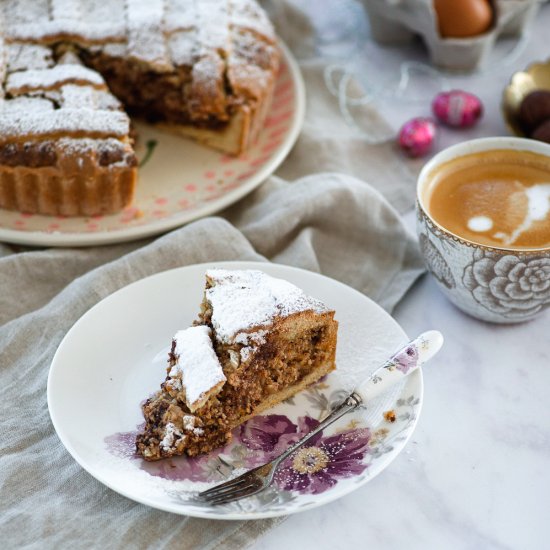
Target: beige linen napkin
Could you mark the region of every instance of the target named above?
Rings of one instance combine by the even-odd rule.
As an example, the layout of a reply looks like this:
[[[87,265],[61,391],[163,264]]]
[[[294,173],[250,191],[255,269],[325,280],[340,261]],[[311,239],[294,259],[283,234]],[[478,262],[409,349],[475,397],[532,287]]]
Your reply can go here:
[[[57,346],[73,323],[98,301],[131,282],[160,271],[189,264],[219,260],[272,260],[321,272],[348,283],[391,309],[423,270],[414,240],[405,230],[395,210],[373,188],[353,178],[332,173],[307,177],[291,184],[275,178],[226,213],[228,220],[208,217],[149,242],[81,250],[74,249],[29,251],[0,257],[0,373],[0,539],[7,548],[130,548],[241,549],[253,543],[261,534],[284,519],[237,522],[194,519],[157,511],[133,502],[108,489],[80,468],[64,449],[51,426],[46,403],[46,383],[49,366]]]

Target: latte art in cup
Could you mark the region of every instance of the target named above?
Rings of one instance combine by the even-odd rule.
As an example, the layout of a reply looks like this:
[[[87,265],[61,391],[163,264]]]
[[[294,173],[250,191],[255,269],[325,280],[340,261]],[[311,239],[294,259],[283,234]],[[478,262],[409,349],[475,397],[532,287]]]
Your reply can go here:
[[[423,201],[431,218],[450,232],[464,239],[478,244],[519,250],[550,247],[550,159],[546,156],[526,151],[503,149],[479,152],[455,158],[440,165],[430,173],[424,191]]]
[[[550,144],[514,137],[491,137],[467,141],[450,147],[436,154],[420,172],[417,185],[417,229],[420,249],[427,268],[444,294],[461,310],[479,319],[490,322],[511,323],[530,320],[550,307]]]

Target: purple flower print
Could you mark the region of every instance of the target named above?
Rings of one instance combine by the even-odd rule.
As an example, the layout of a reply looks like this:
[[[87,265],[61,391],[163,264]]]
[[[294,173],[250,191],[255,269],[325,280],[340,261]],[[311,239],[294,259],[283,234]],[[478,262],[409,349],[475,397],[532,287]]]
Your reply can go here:
[[[347,431],[328,437],[320,439],[316,445],[310,445],[300,448],[284,462],[275,475],[275,482],[281,489],[289,491],[297,491],[301,493],[319,494],[333,487],[340,479],[352,477],[360,474],[368,467],[364,462],[364,458],[369,449],[370,431],[366,428]]]
[[[136,452],[135,443],[135,439],[139,429],[143,429],[145,423],[143,423],[138,426],[136,431],[122,432],[118,432],[106,437],[104,440],[108,451],[113,455],[122,458],[134,459],[138,456]]]
[[[236,457],[242,457],[242,465],[251,468],[265,463],[276,457],[318,425],[318,421],[308,416],[299,417],[296,424],[283,415],[256,416],[233,431],[233,439],[227,446],[214,450],[207,454],[194,457],[177,457],[156,462],[144,462],[135,452],[135,432],[116,434],[105,439],[109,452],[119,457],[139,461],[139,467],[153,476],[171,480],[186,480],[194,482],[221,482],[219,467],[234,462]],[[352,477],[363,472],[368,466],[362,461],[369,450],[370,432],[367,428],[350,430],[325,438],[321,432],[317,434],[304,446],[287,458],[276,473],[275,482],[280,489],[313,494],[322,493],[336,484],[339,479]]]
[[[273,451],[281,438],[286,438],[296,433],[297,428],[285,415],[270,415],[266,416],[255,416],[240,427],[238,437],[249,449],[260,451]]]
[[[156,462],[146,462],[136,453],[135,442],[137,434],[143,430],[145,424],[141,424],[135,431],[116,433],[105,438],[106,449],[113,455],[122,458],[138,461],[140,468],[153,476],[173,480],[187,480],[196,482],[219,481],[220,475],[216,469],[219,465],[218,456],[228,448],[213,449],[208,455],[202,455],[194,457],[177,457]]]
[[[415,345],[411,345],[402,352],[396,355],[391,359],[390,364],[386,368],[392,369],[395,367],[405,375],[411,368],[415,367],[418,362],[418,350]]]
[[[355,429],[324,438],[320,433],[310,440],[306,446],[299,449],[284,462],[275,475],[275,482],[281,489],[315,494],[322,493],[337,483],[338,479],[350,477],[362,473],[368,466],[362,462],[368,450],[370,435],[369,429]],[[240,440],[251,451],[249,467],[260,465],[277,456],[317,425],[319,421],[307,416],[299,417],[297,426],[286,417],[280,415],[268,415],[254,418],[241,427]]]
[[[194,482],[205,482],[220,481],[220,474],[215,470],[218,463],[217,457],[222,449],[211,451],[208,455],[201,455],[193,457],[178,457],[152,463],[143,461],[140,467],[151,475],[174,481],[186,480]]]
[[[239,432],[235,436],[250,452],[247,457],[247,466],[254,467],[262,464],[276,457],[301,438],[312,429],[318,425],[318,421],[310,417],[305,416],[298,419],[298,425],[296,425],[283,415],[268,415],[254,417],[239,428]],[[311,440],[311,444],[317,442],[322,434],[318,434]]]

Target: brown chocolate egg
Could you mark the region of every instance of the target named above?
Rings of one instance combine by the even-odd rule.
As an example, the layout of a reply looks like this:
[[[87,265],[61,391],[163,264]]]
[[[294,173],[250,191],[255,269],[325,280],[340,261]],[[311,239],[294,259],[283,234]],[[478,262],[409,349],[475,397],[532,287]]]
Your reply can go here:
[[[536,129],[545,121],[550,118],[550,91],[544,90],[535,90],[527,95],[522,101],[518,113],[518,119],[522,128],[528,135]]]
[[[541,123],[532,133],[530,137],[534,139],[548,143],[550,143],[550,118],[545,121]]]
[[[433,0],[433,4],[438,20],[439,32],[443,38],[463,38],[476,36],[485,32],[490,28],[493,20],[493,10],[489,0]]]

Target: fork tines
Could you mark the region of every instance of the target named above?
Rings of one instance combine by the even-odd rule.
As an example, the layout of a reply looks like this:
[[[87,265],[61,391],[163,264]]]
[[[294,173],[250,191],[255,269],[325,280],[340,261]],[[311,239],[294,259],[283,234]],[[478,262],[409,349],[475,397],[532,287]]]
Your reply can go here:
[[[212,488],[199,493],[196,498],[210,504],[223,504],[244,498],[258,493],[264,489],[264,482],[256,476],[253,470],[236,478],[220,484]]]

